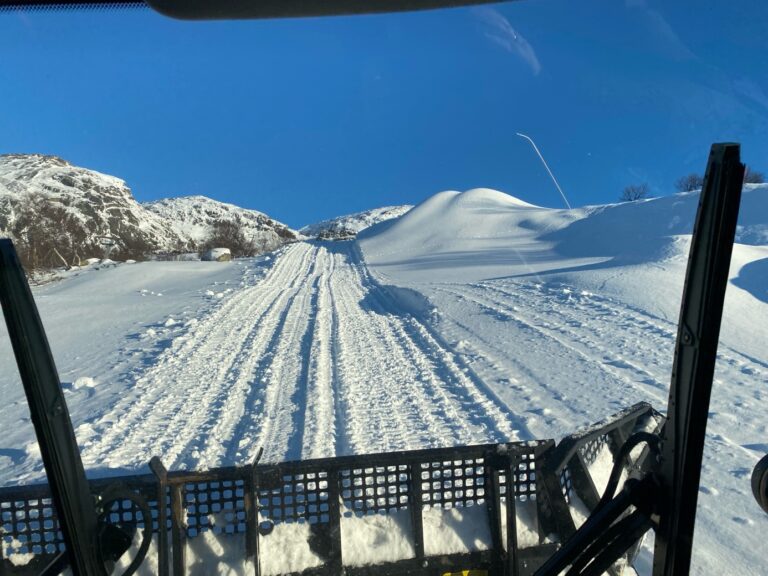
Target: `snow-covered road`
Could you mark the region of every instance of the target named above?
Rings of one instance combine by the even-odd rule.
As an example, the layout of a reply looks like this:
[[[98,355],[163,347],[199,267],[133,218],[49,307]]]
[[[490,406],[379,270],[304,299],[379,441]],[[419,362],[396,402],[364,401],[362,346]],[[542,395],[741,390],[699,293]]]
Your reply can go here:
[[[247,463],[262,446],[267,461],[493,441],[529,436],[518,419],[493,394],[462,357],[447,346],[429,324],[399,308],[397,299],[373,282],[353,242],[295,244],[285,249],[260,283],[239,290],[169,346],[118,401],[78,430],[86,468],[140,468],[154,455],[160,455],[170,468],[194,468]]]

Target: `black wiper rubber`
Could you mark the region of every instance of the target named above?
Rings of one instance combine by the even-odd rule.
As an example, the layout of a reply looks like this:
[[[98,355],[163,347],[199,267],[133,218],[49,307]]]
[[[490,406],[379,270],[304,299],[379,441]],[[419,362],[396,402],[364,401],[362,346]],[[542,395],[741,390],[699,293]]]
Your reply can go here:
[[[739,144],[726,143],[712,145],[699,205],[690,251],[681,307],[668,406],[667,422],[662,433],[659,500],[656,504],[660,520],[656,533],[653,576],[667,576],[689,574],[701,467],[722,315],[739,210],[745,168],[740,159]]]
[[[262,0],[148,0],[148,4],[154,9],[161,13],[174,18],[187,20],[232,19],[257,19],[369,14],[393,12],[415,11],[493,3],[487,0]]]
[[[158,12],[173,18],[185,20],[223,20],[307,17],[366,14],[413,11],[469,6],[483,4],[498,3],[498,0],[298,0],[147,0],[149,1],[104,0],[96,2],[85,2],[81,0],[61,0],[53,2],[49,0],[0,0],[0,11],[30,10],[35,11],[80,10],[96,9],[101,10],[131,8],[145,8],[149,6]]]
[[[54,2],[47,0],[0,0],[0,12],[26,11],[35,12],[61,11],[76,10],[103,10],[126,9],[145,9],[149,7],[147,3],[141,0],[105,0],[97,2],[85,2],[81,0],[61,0]]]

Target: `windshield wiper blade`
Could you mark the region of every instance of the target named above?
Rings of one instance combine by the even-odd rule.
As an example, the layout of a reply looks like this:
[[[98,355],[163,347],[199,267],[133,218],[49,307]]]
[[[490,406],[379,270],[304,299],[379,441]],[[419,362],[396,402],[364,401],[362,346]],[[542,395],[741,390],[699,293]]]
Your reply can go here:
[[[96,513],[58,373],[40,317],[18,256],[11,240],[0,238],[0,301],[25,392],[42,457],[73,572],[79,575],[100,575],[106,574],[98,552],[98,526]]]

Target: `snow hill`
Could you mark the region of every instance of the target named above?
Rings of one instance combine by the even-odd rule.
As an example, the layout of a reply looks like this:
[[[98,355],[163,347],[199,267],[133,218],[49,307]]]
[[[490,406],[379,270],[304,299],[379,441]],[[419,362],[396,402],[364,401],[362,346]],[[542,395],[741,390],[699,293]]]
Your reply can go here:
[[[539,438],[559,438],[642,400],[664,411],[667,401],[681,294],[698,192],[635,202],[561,210],[535,206],[497,191],[480,189],[436,194],[400,217],[367,228],[352,242],[295,241],[261,257],[222,265],[199,262],[147,262],[78,269],[61,281],[32,289],[48,333],[87,472],[94,477],[146,472],[149,459],[157,454],[171,470],[248,464],[263,447],[263,462]],[[751,497],[750,473],[758,459],[768,451],[765,411],[768,375],[768,185],[746,185],[728,289],[706,439],[691,574],[758,574],[763,563],[768,519]],[[0,485],[37,482],[44,476],[21,385],[13,369],[0,372]],[[189,573],[253,573],[222,555],[195,558],[189,553]],[[0,326],[0,367],[15,363],[4,326]],[[221,550],[240,540],[215,541],[189,539],[189,546]],[[649,574],[648,546],[636,566],[640,574]],[[279,547],[270,558],[285,559],[297,549]],[[371,536],[366,549],[380,551],[387,546]]]
[[[409,211],[414,206],[408,205],[391,206],[373,209],[343,216],[323,221],[303,227],[298,231],[303,235],[311,238],[326,239],[349,239],[354,237],[360,232],[378,223],[398,218]]]
[[[239,217],[250,234],[266,249],[273,249],[286,241],[295,239],[295,234],[284,225],[261,213],[218,202],[201,196],[163,200],[147,204],[138,203],[123,179],[75,166],[58,157],[35,154],[0,154],[0,233],[12,236],[25,234],[18,226],[28,227],[29,223],[49,218],[58,232],[68,235],[63,244],[77,244],[85,248],[79,252],[79,257],[100,256],[99,237],[111,236],[115,239],[117,252],[145,249],[174,252],[192,251],[217,219]]]
[[[690,192],[635,202],[562,210],[535,206],[501,192],[487,189],[475,189],[463,193],[449,191],[436,194],[399,219],[377,225],[361,233],[360,239],[368,262],[384,272],[397,270],[398,278],[431,281],[437,274],[442,280],[448,277],[465,278],[468,269],[472,278],[490,278],[496,276],[519,276],[581,267],[604,268],[657,261],[668,257],[677,236],[691,233],[698,203],[699,192]],[[736,239],[737,243],[756,246],[768,244],[768,185],[748,185],[744,189],[739,226]]]
[[[462,193],[451,191],[436,194],[399,219],[380,224],[361,233],[359,240],[367,263],[385,282],[417,287],[437,281],[464,282],[509,278],[576,282],[586,290],[600,290],[629,301],[664,318],[676,322],[692,230],[699,199],[698,191],[639,201],[565,210],[537,207],[495,190],[475,189]],[[750,318],[768,302],[768,184],[746,184],[744,188],[732,262],[728,309],[732,317]],[[723,322],[723,334],[741,348],[759,356],[765,344],[742,330],[741,322]]]

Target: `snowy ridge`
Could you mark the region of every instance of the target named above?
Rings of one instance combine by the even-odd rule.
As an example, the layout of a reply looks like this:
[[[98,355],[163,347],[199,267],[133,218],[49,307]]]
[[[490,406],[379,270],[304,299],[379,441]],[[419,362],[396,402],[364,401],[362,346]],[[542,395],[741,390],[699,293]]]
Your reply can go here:
[[[134,236],[159,249],[172,249],[176,240],[170,227],[158,216],[145,210],[134,198],[126,183],[118,178],[75,166],[58,157],[33,154],[9,154],[0,156],[0,231],[12,232],[20,213],[32,203],[32,197],[38,197],[45,203],[64,208],[80,225],[85,234],[84,243],[97,245],[99,236],[112,236],[123,239]]]
[[[193,245],[203,242],[216,221],[237,219],[242,223],[244,232],[247,238],[251,238],[264,251],[273,250],[287,241],[296,240],[296,234],[285,225],[270,218],[262,212],[242,208],[232,204],[220,202],[200,195],[163,199],[142,204],[149,211],[158,215],[168,222],[175,235],[184,242]]]
[[[354,237],[360,232],[378,223],[398,218],[409,211],[414,206],[408,205],[391,206],[373,209],[361,212],[338,217],[306,226],[300,229],[300,233],[310,238],[331,239],[348,239]]]
[[[25,209],[45,210],[48,205],[64,209],[77,222],[72,233],[77,236],[77,243],[86,247],[81,257],[100,255],[99,238],[109,236],[115,238],[118,250],[133,245],[145,247],[151,251],[194,251],[216,220],[239,218],[243,223],[246,232],[263,251],[271,250],[297,237],[294,232],[260,212],[244,209],[200,196],[162,200],[147,204],[138,204],[124,180],[91,170],[75,166],[58,157],[35,154],[0,154],[0,232],[13,236],[14,230]]]
[[[688,249],[677,244],[677,239],[691,233],[698,203],[699,192],[691,192],[636,202],[587,207],[570,210],[538,207],[497,191],[486,189],[475,189],[462,193],[450,191],[434,195],[397,220],[383,223],[362,232],[359,239],[367,261],[383,273],[412,281],[431,281],[438,270],[441,278],[467,279],[467,273],[474,279],[526,275],[570,269],[575,267],[606,268],[657,261],[672,257]],[[736,243],[754,246],[768,245],[766,226],[768,219],[768,185],[745,185]]]

